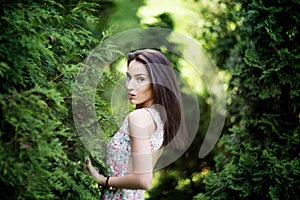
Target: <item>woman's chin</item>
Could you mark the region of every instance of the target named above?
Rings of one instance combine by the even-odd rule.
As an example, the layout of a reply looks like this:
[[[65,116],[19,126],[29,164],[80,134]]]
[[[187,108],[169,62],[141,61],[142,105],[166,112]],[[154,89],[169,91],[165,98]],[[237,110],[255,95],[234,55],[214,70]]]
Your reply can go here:
[[[137,105],[138,104],[134,99],[130,99],[129,102],[131,105]]]

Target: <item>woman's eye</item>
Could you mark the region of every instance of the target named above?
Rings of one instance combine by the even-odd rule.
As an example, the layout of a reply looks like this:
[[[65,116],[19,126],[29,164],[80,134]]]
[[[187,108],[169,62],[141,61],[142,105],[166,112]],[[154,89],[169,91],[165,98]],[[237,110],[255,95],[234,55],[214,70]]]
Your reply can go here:
[[[144,81],[145,79],[141,77],[137,79],[139,80],[137,81]]]

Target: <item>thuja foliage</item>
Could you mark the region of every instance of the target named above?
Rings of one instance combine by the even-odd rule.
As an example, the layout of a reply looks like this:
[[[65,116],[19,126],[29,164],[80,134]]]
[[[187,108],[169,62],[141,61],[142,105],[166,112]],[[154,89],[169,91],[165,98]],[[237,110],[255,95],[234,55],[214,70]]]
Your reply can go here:
[[[1,1],[0,42],[0,120],[0,199],[99,199],[101,191],[90,177],[83,170],[84,157],[87,153],[77,134],[73,124],[73,119],[71,107],[72,95],[72,84],[83,60],[88,54],[100,41],[84,28],[83,23],[87,21],[93,23],[98,19],[92,16],[98,4],[84,2],[66,1],[68,2],[47,0],[39,1],[24,0],[11,2]],[[107,119],[103,126],[114,128],[113,120],[109,120],[109,114],[108,103],[97,97],[98,118],[102,117]],[[113,83],[114,76],[107,76],[105,82],[101,83],[105,87]],[[109,49],[102,55],[109,54]]]
[[[216,165],[216,170],[212,171],[205,176],[205,192],[198,195],[196,199],[299,199],[300,179],[300,120],[300,39],[299,34],[300,18],[299,9],[300,1],[268,1],[254,0],[252,1],[219,2],[222,8],[221,12],[210,15],[213,11],[206,15],[214,23],[210,24],[204,36],[207,41],[206,46],[216,60],[219,67],[231,74],[228,95],[228,113],[227,126],[220,141],[220,153],[215,157]]]

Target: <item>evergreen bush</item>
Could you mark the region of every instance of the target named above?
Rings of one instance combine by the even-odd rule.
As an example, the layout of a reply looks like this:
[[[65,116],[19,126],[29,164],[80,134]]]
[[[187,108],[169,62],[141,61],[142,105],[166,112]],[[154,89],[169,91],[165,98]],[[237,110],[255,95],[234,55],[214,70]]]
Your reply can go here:
[[[221,12],[210,16],[210,20],[217,23],[210,25],[203,36],[206,40],[206,46],[216,61],[218,66],[231,74],[228,92],[228,113],[227,124],[219,145],[220,153],[215,157],[216,169],[205,176],[205,192],[199,194],[195,199],[299,199],[300,181],[300,136],[300,61],[299,32],[300,18],[299,11],[300,1],[268,1],[254,0],[250,1],[238,1],[232,2],[218,1],[222,8]]]
[[[0,199],[99,199],[101,191],[89,175],[84,173],[84,159],[87,153],[76,132],[73,122],[71,106],[72,96],[72,84],[83,60],[94,47],[100,42],[100,38],[95,38],[92,33],[83,26],[84,22],[95,23],[98,19],[92,15],[97,8],[97,4],[88,2],[43,0],[43,1],[22,0],[10,2],[1,1],[0,42],[0,120]],[[114,129],[113,120],[109,119],[108,103],[97,97],[97,102],[103,102],[98,107],[98,118],[105,116],[107,129]],[[104,84],[112,84],[114,81],[108,81]],[[110,80],[116,78],[111,76]]]

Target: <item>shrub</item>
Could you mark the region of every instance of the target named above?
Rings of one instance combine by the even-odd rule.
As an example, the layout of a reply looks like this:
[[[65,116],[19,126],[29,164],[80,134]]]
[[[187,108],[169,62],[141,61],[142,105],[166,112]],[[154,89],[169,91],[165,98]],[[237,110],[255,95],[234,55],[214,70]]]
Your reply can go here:
[[[220,141],[220,153],[215,157],[216,165],[216,170],[208,173],[204,181],[206,191],[198,195],[196,199],[299,199],[300,172],[299,167],[300,163],[299,150],[300,139],[299,135],[300,131],[299,119],[300,115],[300,87],[299,32],[298,28],[300,24],[298,8],[300,3],[296,1],[255,1],[221,2],[227,9],[220,15],[215,15],[216,21],[221,22],[216,26],[209,26],[205,38],[216,43],[207,43],[208,48],[220,67],[230,73],[232,77],[229,83],[228,112],[227,126]],[[231,24],[235,26],[227,26]]]
[[[97,4],[93,3],[68,1],[65,4],[50,0],[38,1],[24,0],[15,2],[1,2],[2,14],[0,24],[1,28],[0,33],[0,78],[1,82],[0,91],[0,139],[0,191],[1,199],[98,199],[101,192],[93,180],[83,172],[83,164],[84,158],[87,153],[77,134],[73,124],[71,105],[72,95],[72,84],[78,71],[81,66],[81,62],[100,41],[91,34],[82,24],[87,21],[93,23],[98,19],[92,16]],[[103,99],[99,114],[109,117],[107,110],[108,104]]]

